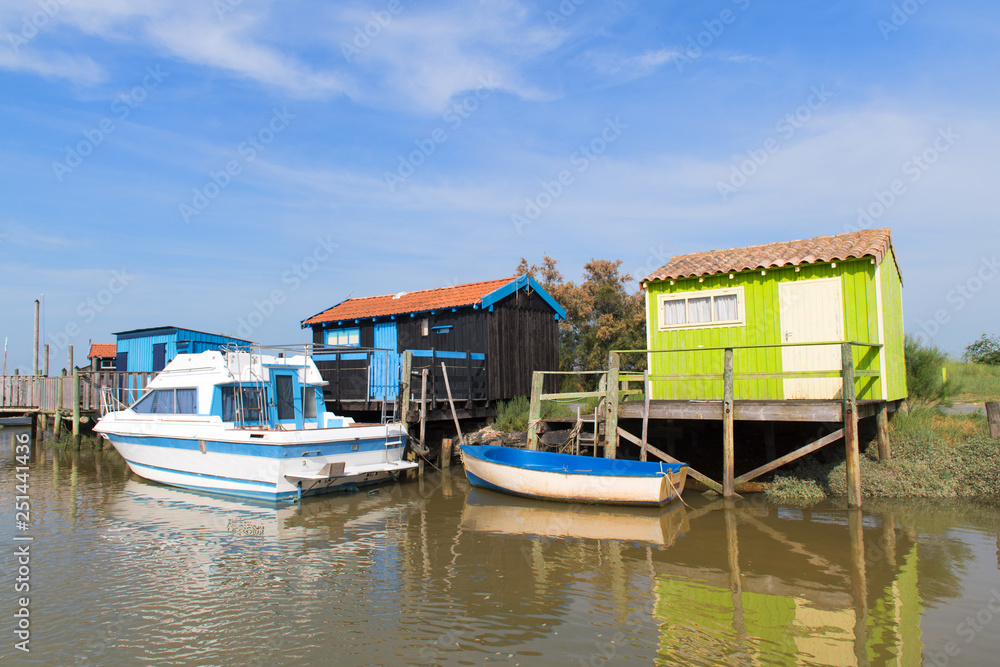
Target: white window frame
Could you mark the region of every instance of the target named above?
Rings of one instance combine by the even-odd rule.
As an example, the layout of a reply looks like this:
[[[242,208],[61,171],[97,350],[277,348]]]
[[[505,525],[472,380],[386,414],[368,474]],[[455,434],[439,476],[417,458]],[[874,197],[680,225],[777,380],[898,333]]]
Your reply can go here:
[[[326,331],[326,344],[330,346],[343,347],[360,347],[360,327],[351,327],[353,328],[330,329]],[[335,336],[338,342],[332,342],[331,338]],[[347,342],[339,342],[346,339]]]
[[[692,329],[699,329],[746,326],[745,297],[744,285],[725,288],[687,291],[661,294],[657,296],[657,314],[658,330],[663,331],[670,331]],[[712,297],[711,312],[715,317],[714,297],[733,295],[737,295],[737,309],[739,317],[733,320],[692,323],[688,321],[682,324],[667,325],[663,324],[664,306],[666,302]],[[689,320],[687,305],[685,303],[685,319]]]

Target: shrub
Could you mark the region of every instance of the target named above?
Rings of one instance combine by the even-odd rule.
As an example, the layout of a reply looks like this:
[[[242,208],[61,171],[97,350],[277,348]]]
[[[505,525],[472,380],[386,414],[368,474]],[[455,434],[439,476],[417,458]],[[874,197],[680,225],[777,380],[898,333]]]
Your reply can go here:
[[[528,398],[521,396],[505,401],[498,401],[496,408],[497,413],[493,428],[502,432],[527,432],[530,403]]]
[[[904,345],[905,362],[908,392],[910,405],[934,405],[946,402],[957,390],[953,381],[943,379],[943,369],[948,356],[934,345],[922,345],[916,337],[906,335]]]
[[[963,357],[964,360],[976,363],[990,365],[1000,365],[1000,337],[995,335],[991,337],[984,333],[978,340],[966,347]]]

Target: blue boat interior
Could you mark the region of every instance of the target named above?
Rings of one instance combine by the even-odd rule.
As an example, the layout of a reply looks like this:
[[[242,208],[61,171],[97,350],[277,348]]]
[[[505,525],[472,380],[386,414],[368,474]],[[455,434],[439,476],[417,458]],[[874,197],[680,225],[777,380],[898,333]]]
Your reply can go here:
[[[463,446],[462,450],[468,455],[486,461],[519,468],[539,471],[586,475],[623,476],[647,477],[654,475],[676,472],[687,465],[674,463],[601,458],[488,445]]]

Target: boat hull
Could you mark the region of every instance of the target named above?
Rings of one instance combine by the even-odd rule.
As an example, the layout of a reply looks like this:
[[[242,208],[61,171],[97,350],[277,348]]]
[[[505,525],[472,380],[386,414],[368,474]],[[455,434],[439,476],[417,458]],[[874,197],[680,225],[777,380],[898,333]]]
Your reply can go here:
[[[400,472],[417,466],[401,459],[406,442],[401,426],[388,431],[384,426],[338,428],[288,432],[206,429],[193,434],[167,433],[155,436],[124,432],[113,432],[106,426],[98,429],[111,443],[135,473],[145,479],[174,486],[227,495],[274,501],[349,489],[384,482],[397,477]]]
[[[680,496],[686,479],[687,467],[683,465],[623,461],[486,446],[461,447],[467,476],[473,486],[525,497],[568,502],[622,505],[643,505],[660,506]]]

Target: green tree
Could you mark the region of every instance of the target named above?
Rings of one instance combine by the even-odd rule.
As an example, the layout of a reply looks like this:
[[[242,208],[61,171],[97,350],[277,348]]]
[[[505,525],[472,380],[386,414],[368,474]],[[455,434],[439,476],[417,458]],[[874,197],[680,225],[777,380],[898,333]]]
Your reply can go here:
[[[991,337],[983,333],[979,339],[966,347],[963,357],[965,361],[989,365],[1000,365],[1000,337],[995,335]]]
[[[564,282],[563,277],[556,267],[558,261],[545,255],[541,266],[531,265],[522,257],[516,273],[532,275],[567,311],[567,320],[560,323],[560,370],[595,370],[607,368],[609,351],[620,349],[645,349],[645,307],[641,292],[629,293],[627,286],[632,280],[632,276],[619,272],[623,261],[592,259],[584,267],[584,280],[578,285],[572,282]],[[642,371],[645,367],[645,355],[631,355],[622,359],[622,369]],[[564,383],[565,388],[584,386],[591,387],[596,380],[587,376],[576,379],[570,375]]]

